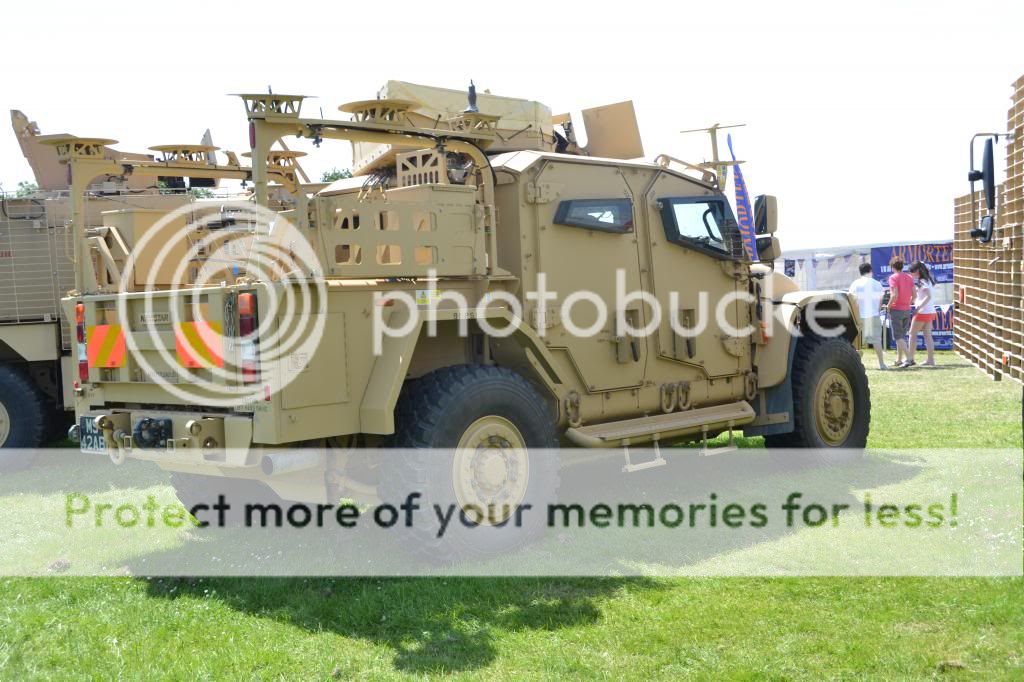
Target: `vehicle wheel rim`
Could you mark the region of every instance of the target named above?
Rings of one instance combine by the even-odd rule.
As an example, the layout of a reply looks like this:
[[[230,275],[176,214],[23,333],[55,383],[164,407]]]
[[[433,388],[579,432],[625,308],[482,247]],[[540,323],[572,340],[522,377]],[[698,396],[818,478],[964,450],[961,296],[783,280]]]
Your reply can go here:
[[[452,477],[456,500],[468,520],[481,525],[500,525],[508,520],[525,498],[529,475],[529,459],[524,439],[516,426],[509,420],[496,415],[489,415],[476,420],[466,430],[459,442],[454,457]]]
[[[837,446],[842,444],[848,436],[854,423],[854,406],[852,386],[846,374],[837,368],[829,368],[821,376],[815,389],[814,397],[816,430],[824,442],[830,446]]]
[[[0,402],[0,447],[3,447],[6,443],[10,435],[11,427],[9,414],[4,404]]]

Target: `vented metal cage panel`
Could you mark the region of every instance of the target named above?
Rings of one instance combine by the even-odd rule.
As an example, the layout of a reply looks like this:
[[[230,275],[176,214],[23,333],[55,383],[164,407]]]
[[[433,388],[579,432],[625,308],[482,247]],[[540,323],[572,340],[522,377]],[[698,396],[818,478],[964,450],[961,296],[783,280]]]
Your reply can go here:
[[[1005,183],[997,189],[996,227],[991,242],[983,244],[970,236],[973,200],[977,217],[984,214],[984,202],[981,191],[954,199],[954,279],[957,308],[954,318],[955,351],[997,380],[1006,377],[1024,383],[1024,75],[1013,84],[1012,106],[1009,110],[1007,130],[1013,133],[1012,141],[1007,144]]]

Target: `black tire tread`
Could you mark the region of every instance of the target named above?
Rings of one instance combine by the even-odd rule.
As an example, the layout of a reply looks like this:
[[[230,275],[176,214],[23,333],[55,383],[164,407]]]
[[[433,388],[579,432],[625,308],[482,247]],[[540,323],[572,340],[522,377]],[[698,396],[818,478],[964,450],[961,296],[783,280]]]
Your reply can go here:
[[[533,385],[519,374],[507,368],[481,365],[457,365],[436,370],[405,385],[395,410],[396,428],[394,435],[388,439],[388,446],[406,449],[393,460],[382,464],[380,484],[381,499],[398,503],[402,495],[414,490],[424,490],[430,483],[428,472],[438,464],[431,459],[429,448],[454,447],[454,443],[440,443],[439,425],[446,413],[458,403],[461,392],[485,382],[496,382],[520,392],[535,404],[546,405],[544,399]],[[463,558],[463,548],[453,546],[446,538],[437,538],[436,524],[430,521],[400,528],[410,541],[402,543],[404,549],[415,557],[426,561],[444,563]],[[547,423],[541,424],[541,431],[551,435],[539,443],[527,443],[529,447],[556,449],[559,443],[553,410],[541,410]],[[545,476],[553,477],[556,490],[558,486],[558,472],[556,466],[553,471],[545,472]],[[524,538],[520,544],[525,544],[530,538]]]
[[[11,448],[35,449],[42,445],[45,438],[49,412],[47,402],[32,380],[18,367],[3,364],[0,368],[0,400],[6,395],[11,397],[5,402],[11,421],[11,433],[0,452],[0,472],[11,472],[28,468],[34,458],[21,453],[16,458],[13,453],[4,454],[4,450]]]
[[[765,437],[766,446],[774,448],[809,448],[817,446],[808,435],[816,428],[813,423],[806,423],[805,414],[806,401],[814,399],[812,382],[816,379],[809,374],[813,363],[819,354],[826,354],[834,358],[829,366],[842,366],[844,358],[859,369],[859,376],[849,376],[854,392],[863,391],[865,410],[859,410],[855,418],[864,421],[865,426],[862,434],[850,433],[854,441],[842,446],[849,448],[862,448],[866,446],[866,441],[870,428],[870,388],[858,354],[851,344],[844,339],[807,335],[798,340],[791,373],[793,401],[793,421],[794,429],[791,433],[777,434]]]

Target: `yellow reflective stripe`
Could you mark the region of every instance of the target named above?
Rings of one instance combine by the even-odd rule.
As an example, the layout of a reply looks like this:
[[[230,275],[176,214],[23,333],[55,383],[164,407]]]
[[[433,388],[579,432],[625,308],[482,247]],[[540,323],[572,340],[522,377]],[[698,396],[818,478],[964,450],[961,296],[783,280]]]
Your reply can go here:
[[[96,325],[87,328],[87,350],[88,366],[109,368],[120,367],[124,364],[125,353],[123,332],[120,325]]]
[[[221,348],[221,324],[216,322],[185,322],[180,324],[176,333],[176,347],[179,363],[188,367],[198,367],[223,366],[223,358]]]
[[[100,366],[107,366],[115,346],[121,329],[111,325],[107,330],[107,334],[98,353]]]

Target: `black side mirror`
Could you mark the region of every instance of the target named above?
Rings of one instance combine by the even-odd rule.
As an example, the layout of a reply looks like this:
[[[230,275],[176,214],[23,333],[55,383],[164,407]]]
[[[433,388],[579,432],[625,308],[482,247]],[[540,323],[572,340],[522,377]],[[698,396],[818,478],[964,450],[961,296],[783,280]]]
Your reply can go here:
[[[990,243],[993,237],[994,225],[994,219],[992,215],[987,215],[982,217],[978,228],[973,228],[970,232],[971,237],[978,240],[982,243]]]
[[[759,260],[772,264],[776,260],[782,255],[780,243],[777,237],[770,236],[758,236],[755,242],[758,254]]]
[[[754,220],[755,234],[761,235],[766,234],[772,234],[776,232],[778,219],[777,197],[770,195],[759,195],[755,197],[754,212]]]
[[[988,211],[993,211],[995,204],[995,189],[994,166],[994,147],[992,138],[988,138],[985,143],[983,155],[981,178]]]
[[[983,243],[989,243],[993,238],[996,204],[994,157],[994,144],[1002,133],[977,133],[971,140],[971,167],[968,177],[971,187],[971,221],[978,226],[973,228],[970,233],[971,237],[977,239]],[[984,216],[977,222],[976,202],[974,198],[974,186],[977,181],[981,181],[988,215]],[[974,168],[974,142],[979,137],[986,137],[980,171]]]

